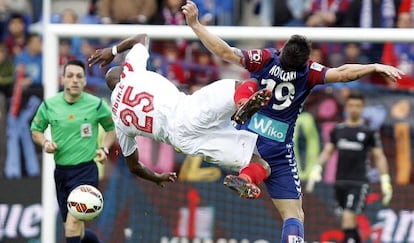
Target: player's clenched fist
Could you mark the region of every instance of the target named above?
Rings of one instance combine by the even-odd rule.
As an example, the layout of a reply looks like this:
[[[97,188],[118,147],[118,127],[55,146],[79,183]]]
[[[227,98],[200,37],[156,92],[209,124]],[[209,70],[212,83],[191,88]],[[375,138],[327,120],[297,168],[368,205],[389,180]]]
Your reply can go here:
[[[43,149],[44,147],[45,152],[50,153],[54,153],[57,149],[58,148],[56,143],[52,141],[46,140],[45,141],[43,145]]]
[[[182,12],[184,13],[188,25],[191,26],[196,23],[197,23],[198,19],[198,9],[194,2],[188,0],[184,6],[182,6]]]

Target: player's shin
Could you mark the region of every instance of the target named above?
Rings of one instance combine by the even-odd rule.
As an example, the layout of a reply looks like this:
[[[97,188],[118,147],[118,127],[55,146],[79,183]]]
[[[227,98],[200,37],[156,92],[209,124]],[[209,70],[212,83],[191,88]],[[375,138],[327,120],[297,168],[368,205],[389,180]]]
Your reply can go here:
[[[293,218],[288,218],[288,219],[284,221],[283,225],[282,234],[282,238],[281,242],[284,243],[304,243],[304,229],[303,224],[299,219]]]
[[[260,183],[268,177],[269,173],[267,169],[263,164],[259,164],[258,162],[251,162],[250,164],[242,169],[241,170],[239,176],[244,178],[251,182],[251,183],[258,184]]]

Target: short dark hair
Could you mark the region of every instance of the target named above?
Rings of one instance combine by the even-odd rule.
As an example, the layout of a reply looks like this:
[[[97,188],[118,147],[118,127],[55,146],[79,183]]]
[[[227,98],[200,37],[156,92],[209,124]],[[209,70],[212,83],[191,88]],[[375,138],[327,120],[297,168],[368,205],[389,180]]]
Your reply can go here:
[[[21,22],[26,23],[26,19],[24,15],[20,13],[16,12],[12,12],[9,16],[8,21],[9,23],[12,19],[13,20],[17,19],[23,21]]]
[[[355,99],[360,100],[364,103],[365,103],[365,99],[362,93],[358,91],[353,91],[347,96],[346,101],[346,102],[351,99]]]
[[[71,60],[67,62],[64,66],[63,71],[63,76],[65,75],[67,66],[72,65],[78,66],[82,68],[85,73],[85,65],[83,61],[77,59],[75,60]]]
[[[310,54],[311,50],[311,43],[305,36],[299,35],[293,35],[284,45],[281,51],[280,57],[282,68],[288,71],[299,70],[303,69],[309,59]]]
[[[26,44],[31,42],[32,40],[36,38],[40,38],[41,40],[42,36],[40,34],[36,33],[30,33],[27,35]]]

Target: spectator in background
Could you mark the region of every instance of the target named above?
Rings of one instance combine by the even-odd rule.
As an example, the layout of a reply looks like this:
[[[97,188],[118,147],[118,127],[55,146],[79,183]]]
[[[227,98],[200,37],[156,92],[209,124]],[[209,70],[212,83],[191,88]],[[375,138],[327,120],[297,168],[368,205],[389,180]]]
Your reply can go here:
[[[217,15],[217,11],[219,10],[223,10],[225,9],[219,7],[228,5],[233,4],[233,1],[227,1],[207,0],[195,0],[197,1],[193,1],[199,6],[200,6],[199,12],[200,16],[200,22],[204,23],[205,25],[214,24],[216,20],[215,18]],[[223,11],[222,14],[226,14]],[[182,4],[180,5],[183,5],[183,1]]]
[[[5,34],[6,34],[7,28],[7,21],[12,13],[18,13],[22,15],[28,20],[30,19],[31,14],[30,1],[28,0],[0,0],[0,38],[3,39]]]
[[[14,79],[13,74],[14,76],[14,64],[12,60],[8,56],[6,47],[4,43],[0,43],[0,132],[0,149],[0,168],[4,169],[4,165],[6,158],[6,135],[4,131],[6,131],[7,117],[7,111],[9,107],[9,101],[12,95],[12,90]],[[1,178],[2,173],[0,173]]]
[[[39,22],[41,19],[43,7],[43,0],[31,0],[32,4],[31,3],[32,11],[32,21],[30,22],[34,23]]]
[[[39,161],[37,155],[31,136],[29,124],[40,102],[43,95],[42,82],[42,46],[40,34],[30,34],[27,39],[27,47],[15,58],[16,74],[16,81],[14,85],[13,96],[10,109],[7,120],[7,156],[5,164],[5,177],[10,179],[22,177],[22,164],[24,163],[27,176],[31,177],[40,175]],[[23,153],[24,162],[21,162],[21,153]]]
[[[316,44],[317,43],[312,43],[312,47],[310,55],[310,60],[313,60],[311,61],[316,62],[326,66],[330,66],[330,65],[327,61],[326,55],[321,48],[320,45]]]
[[[189,93],[192,93],[204,86],[214,81],[219,79],[219,75],[218,68],[213,60],[211,53],[203,46],[201,46],[194,51],[194,59],[193,63],[190,67],[190,85]]]
[[[396,66],[400,69],[407,74],[402,79],[397,82],[397,86],[412,89],[414,89],[414,43],[409,43],[388,42],[384,44],[384,49],[382,57],[382,62],[388,64]],[[401,12],[398,14],[397,27],[400,28],[406,28],[407,30],[414,27],[413,25],[412,16],[410,12],[406,11],[407,12]]]
[[[14,64],[10,57],[9,57],[7,53],[7,49],[4,43],[0,43],[0,93],[2,93],[8,100],[11,96],[11,93],[14,80]],[[7,105],[5,104],[7,103],[3,104],[1,105]]]
[[[376,28],[393,28],[397,15],[397,11],[400,5],[400,0],[355,0],[351,2],[345,19],[344,26],[349,27]],[[362,48],[363,52],[370,58],[369,62],[381,62],[381,58],[383,47],[383,43],[377,43],[373,44],[369,43],[363,43]]]
[[[156,56],[152,57],[152,69],[157,72],[161,74],[171,81],[178,87],[184,90],[188,89],[189,85],[186,81],[186,73],[184,69],[184,61],[181,54],[177,48],[175,41],[165,41],[160,43],[161,49],[161,55]]]
[[[79,23],[79,17],[75,10],[69,8],[65,8],[60,14],[60,23],[65,24],[75,24]],[[71,53],[75,55],[79,55],[81,54],[80,50],[81,46],[82,38],[78,37],[70,37],[72,38],[68,39],[71,43],[70,42],[71,49]]]
[[[264,0],[262,3],[262,12],[267,12],[271,11],[271,12],[267,18],[271,20],[271,25],[276,26],[302,26],[305,24],[304,21],[305,15],[309,10],[311,0],[282,0],[278,1]],[[269,4],[269,7],[268,7],[264,4]],[[270,8],[270,10],[265,10]]]
[[[354,42],[349,42],[351,43],[346,43],[344,47],[344,58],[341,64],[350,63],[358,63],[365,64],[369,63],[369,60],[367,56],[362,53],[361,54],[361,50],[360,43]]]
[[[27,18],[31,18],[32,14],[32,7],[31,0],[0,0],[0,9],[4,10],[8,12],[17,13],[19,13],[27,17]]]
[[[182,0],[164,0],[162,3],[161,7],[155,14],[153,18],[150,23],[152,24],[159,25],[185,25],[185,18],[181,11],[181,7],[183,2]]]
[[[15,59],[15,64],[16,68],[23,65],[24,77],[24,82],[22,82],[22,85],[28,93],[25,97],[32,95],[36,95],[37,97],[41,99],[43,98],[42,77],[42,40],[40,34],[29,34],[27,38],[27,44],[25,48]]]
[[[26,42],[27,32],[27,28],[24,16],[20,14],[16,13],[12,13],[10,17],[8,22],[7,27],[8,32],[5,37],[5,42],[8,50],[8,54],[14,58],[15,57],[24,49]]]
[[[163,0],[159,9],[150,23],[156,25],[185,25],[185,17],[181,11],[181,7],[183,4],[183,0]],[[159,51],[162,53],[170,54],[167,56],[168,66],[174,65],[175,60],[171,60],[172,54],[177,55],[180,59],[184,56],[186,51],[189,46],[187,41],[183,39],[176,39],[174,44],[171,42],[165,42],[163,41],[158,43],[161,48],[172,48],[177,49],[173,51],[168,49]],[[182,80],[177,80],[178,76],[174,77],[165,72],[162,73],[169,79],[183,82]],[[176,70],[173,72],[180,72],[182,71]],[[156,46],[158,42],[154,42]]]
[[[340,0],[342,1],[334,0],[311,0],[311,6],[306,18],[306,26],[311,27],[320,27],[337,26],[341,26],[345,20],[346,12],[349,6],[350,0]]]
[[[66,63],[70,60],[72,60],[76,59],[76,55],[71,52],[72,43],[70,39],[64,38],[60,38],[59,41],[59,61],[58,59],[59,65],[59,77],[62,76],[63,72],[63,68]]]
[[[157,0],[101,0],[98,5],[99,15],[103,24],[145,24],[153,17],[157,10]]]
[[[405,12],[409,12],[411,15],[412,20],[414,17],[414,1],[412,0],[402,0],[400,5],[399,12],[400,13]]]
[[[109,97],[110,93],[106,87],[104,78],[107,69],[103,68],[101,69],[97,66],[85,66],[85,73],[87,81],[86,85],[85,90],[95,95]],[[88,58],[96,51],[96,47],[94,41],[90,39],[84,39],[81,44],[80,52],[81,50],[81,55],[77,56],[77,60],[78,59],[86,63],[87,63]]]
[[[305,18],[305,25],[309,27],[335,27],[342,26],[345,20],[346,12],[349,7],[350,0],[311,0],[310,8]],[[337,63],[339,58],[341,58],[343,46],[339,43],[321,43],[320,46],[324,53],[329,53],[328,60],[330,64]]]

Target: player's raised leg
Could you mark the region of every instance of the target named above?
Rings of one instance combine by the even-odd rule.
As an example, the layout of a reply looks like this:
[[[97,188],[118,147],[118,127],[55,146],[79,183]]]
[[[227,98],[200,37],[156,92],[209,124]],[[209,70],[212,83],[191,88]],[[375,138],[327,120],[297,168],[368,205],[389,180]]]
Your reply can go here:
[[[237,110],[234,114],[232,118],[234,121],[240,124],[244,124],[252,115],[268,104],[269,101],[272,96],[272,91],[266,88],[264,88],[252,94]]]
[[[260,189],[257,185],[267,178],[270,174],[270,168],[267,162],[263,160],[259,155],[253,154],[251,161],[246,167],[242,168],[238,176],[234,175],[227,175],[224,180],[224,185],[237,192],[242,198],[251,199],[255,199],[259,197],[261,193]]]

